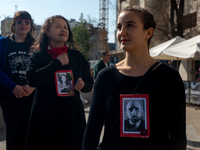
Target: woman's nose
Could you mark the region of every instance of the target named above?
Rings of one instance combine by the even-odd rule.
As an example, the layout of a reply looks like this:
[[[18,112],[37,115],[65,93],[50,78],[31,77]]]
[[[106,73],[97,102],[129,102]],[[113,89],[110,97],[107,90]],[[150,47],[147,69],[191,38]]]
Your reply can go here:
[[[122,36],[127,34],[125,27],[122,27],[121,30],[121,34]]]
[[[22,25],[26,25],[26,24],[25,20],[22,20]]]

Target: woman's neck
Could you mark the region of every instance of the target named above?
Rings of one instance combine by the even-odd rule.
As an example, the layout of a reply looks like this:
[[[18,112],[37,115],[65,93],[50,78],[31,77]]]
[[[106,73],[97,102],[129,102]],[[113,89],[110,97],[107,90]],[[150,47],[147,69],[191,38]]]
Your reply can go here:
[[[133,67],[137,67],[142,66],[151,62],[153,59],[148,53],[149,52],[144,52],[146,53],[133,53],[135,54],[126,53],[125,65],[128,66]]]
[[[24,42],[26,38],[27,34],[14,34],[15,42]],[[13,38],[13,40],[14,40],[14,39]]]
[[[62,47],[66,44],[62,42],[61,43],[57,42],[51,42],[50,40],[50,44],[52,48],[57,48]]]
[[[130,76],[139,76],[144,75],[149,68],[157,61],[151,57],[148,53],[148,51],[144,52],[138,52],[140,51],[133,53],[126,52],[126,58],[122,61],[117,64],[116,65],[117,69],[123,74]]]

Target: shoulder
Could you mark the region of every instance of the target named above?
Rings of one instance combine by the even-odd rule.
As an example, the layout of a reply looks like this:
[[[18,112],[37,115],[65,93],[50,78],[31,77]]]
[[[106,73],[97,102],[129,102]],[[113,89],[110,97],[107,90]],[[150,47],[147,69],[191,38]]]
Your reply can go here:
[[[6,39],[6,37],[1,36],[0,39],[0,43],[3,43]]]
[[[97,67],[98,66],[102,64],[104,62],[101,60],[97,62],[95,66]]]
[[[81,53],[80,51],[72,49],[69,48],[68,51],[68,55],[74,57],[76,57],[76,60],[81,59],[85,59],[85,58]]]
[[[32,55],[43,55],[45,53],[42,51],[36,51],[32,53],[34,54]]]
[[[48,53],[45,51],[36,51],[32,53],[31,57],[33,58],[37,57],[38,58],[43,58],[44,60],[44,55],[45,57]]]
[[[156,70],[161,73],[164,74],[170,75],[179,74],[178,71],[171,67],[164,64],[161,64]]]
[[[104,64],[103,60],[101,60],[100,59],[99,64]]]
[[[113,78],[113,76],[115,72],[115,65],[110,65],[112,66],[105,67],[104,69],[100,70],[98,74],[99,78],[100,78],[107,79],[105,78],[110,79],[112,76]]]
[[[72,49],[68,49],[68,54],[70,61],[71,61],[76,64],[82,64],[83,65],[88,64],[88,63],[86,59],[80,51]]]
[[[162,64],[157,68],[155,69],[155,73],[153,74],[157,77],[155,78],[161,78],[165,80],[168,84],[173,83],[182,82],[182,79],[178,71],[171,67],[164,64]]]
[[[1,36],[0,38],[0,42],[2,40],[5,40],[5,37]]]
[[[1,52],[4,48],[4,46],[7,50],[7,44],[8,46],[7,40],[8,36],[5,37],[1,36],[0,39],[0,46]]]
[[[77,50],[76,50],[68,48],[68,54],[71,55],[83,55]]]

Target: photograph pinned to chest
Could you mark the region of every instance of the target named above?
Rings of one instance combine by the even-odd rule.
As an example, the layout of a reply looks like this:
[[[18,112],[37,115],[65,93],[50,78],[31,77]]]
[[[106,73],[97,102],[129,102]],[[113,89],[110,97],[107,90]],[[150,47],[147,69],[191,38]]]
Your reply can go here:
[[[149,95],[147,94],[121,94],[120,97],[120,137],[125,137],[144,138],[149,138],[150,132],[149,112]]]
[[[55,75],[55,84],[56,88],[57,96],[72,96],[76,95],[74,93],[74,82],[72,70],[59,70],[54,73]]]

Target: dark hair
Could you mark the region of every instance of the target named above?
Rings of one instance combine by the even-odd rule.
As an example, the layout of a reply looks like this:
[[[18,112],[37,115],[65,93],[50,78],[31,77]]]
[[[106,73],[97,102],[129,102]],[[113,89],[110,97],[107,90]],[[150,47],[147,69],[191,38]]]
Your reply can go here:
[[[67,83],[68,79],[68,76],[63,74],[59,77],[61,78],[59,79],[62,84],[63,84],[62,77],[63,75],[66,79],[65,83]]]
[[[14,32],[15,34],[15,24],[17,19],[19,19],[26,20],[24,19],[32,21],[31,22],[31,28],[30,33],[29,31],[25,39],[25,47],[26,49],[30,49],[31,45],[34,43],[35,39],[32,35],[32,33],[35,29],[34,25],[33,27],[33,22],[30,14],[26,11],[17,11],[14,16],[13,18],[13,22],[11,24],[10,28],[13,34]]]
[[[69,34],[68,40],[66,42],[67,46],[71,48],[75,48],[74,43],[75,45],[75,41],[73,39],[73,34],[71,30],[68,22],[67,19],[60,15],[57,15],[47,18],[41,29],[41,30],[37,39],[37,41],[34,45],[34,51],[46,50],[46,49],[48,45],[49,39],[46,33],[45,32],[49,30],[54,20],[58,18],[62,19],[67,23]]]
[[[66,85],[70,84],[69,81],[70,83],[70,78],[69,74],[63,74],[58,77],[58,81],[62,82],[60,83],[63,84],[62,77],[63,75],[66,79],[65,83],[68,84]]]
[[[153,28],[155,31],[156,25],[156,24],[154,20],[154,16],[146,9],[138,6],[136,5],[134,6],[128,6],[121,10],[123,11],[119,12],[121,13],[125,11],[131,11],[138,14],[139,18],[140,17],[143,24],[143,28],[146,30],[150,28]],[[149,46],[151,38],[154,36],[152,35],[148,40],[148,46]]]
[[[104,54],[104,56],[110,51],[107,50],[102,52],[102,57]]]

